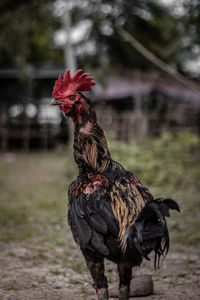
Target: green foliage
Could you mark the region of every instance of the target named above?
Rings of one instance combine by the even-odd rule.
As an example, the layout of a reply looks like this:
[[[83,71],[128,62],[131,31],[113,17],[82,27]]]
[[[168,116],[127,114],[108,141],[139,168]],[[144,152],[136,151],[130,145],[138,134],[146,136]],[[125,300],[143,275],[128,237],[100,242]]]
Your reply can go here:
[[[77,261],[73,262],[72,266],[71,266],[74,271],[80,274],[81,273],[84,271],[87,271],[87,267],[85,262],[81,260],[82,261]]]
[[[0,62],[1,66],[7,67],[7,65],[18,67],[21,71],[21,76],[29,77],[30,69],[31,66],[41,64],[53,59],[55,55],[55,50],[52,49],[52,38],[54,29],[56,25],[56,22],[53,16],[51,7],[53,0],[37,1],[39,0],[31,1],[26,1],[22,0],[18,1],[9,1],[1,1],[0,7],[1,11],[1,18],[0,22],[1,26],[0,39]]]
[[[170,225],[174,241],[185,244],[195,245],[200,242],[199,228],[200,224],[199,219],[200,200],[199,202],[200,178],[200,157],[199,149],[200,139],[195,135],[186,132],[176,135],[167,133],[159,138],[150,138],[147,142],[140,144],[135,144],[127,145],[117,142],[111,142],[111,152],[114,159],[121,162],[125,167],[136,174],[139,178],[150,190],[153,194],[155,198],[162,197],[166,198],[171,197],[179,203],[181,210],[181,214],[172,213],[173,217],[168,220]]]
[[[17,154],[10,163],[1,154],[0,184],[1,188],[0,203],[0,240],[5,242],[16,241],[28,241],[30,245],[33,243],[41,246],[47,244],[52,247],[59,245],[66,248],[66,259],[65,264],[69,263],[69,257],[68,252],[72,251],[72,244],[68,245],[65,237],[69,230],[66,224],[67,208],[67,189],[72,180],[78,175],[78,171],[72,156],[72,148],[65,151],[47,153]],[[199,194],[200,187],[199,148],[199,137],[188,133],[183,133],[178,135],[166,134],[159,138],[154,138],[139,144],[134,143],[129,145],[120,142],[112,141],[110,144],[110,150],[113,158],[118,161],[128,169],[136,174],[144,184],[148,186],[155,198],[160,197],[171,197],[177,201],[182,209],[180,214],[173,212],[173,217],[169,221],[171,235],[174,241],[185,244],[196,245],[200,242],[199,227],[199,211],[200,207]],[[85,267],[77,260],[74,266],[74,270],[78,272],[83,272]]]
[[[96,45],[96,51],[92,54],[83,54],[78,58],[81,65],[91,66],[95,67],[99,66],[103,69],[104,77],[108,69],[109,62],[113,72],[119,71],[121,65],[128,67],[150,68],[155,67],[137,51],[120,37],[117,30],[120,26],[125,29],[137,39],[153,53],[166,62],[180,70],[184,71],[185,58],[189,57],[193,51],[193,47],[197,42],[191,37],[193,29],[194,35],[199,37],[199,31],[197,23],[198,9],[198,5],[193,0],[189,5],[187,0],[186,2],[184,15],[177,15],[173,10],[177,11],[178,4],[174,3],[170,8],[160,1],[150,0],[146,1],[142,0],[118,1],[104,0],[98,1],[94,0],[90,1],[84,0],[89,5],[74,5],[72,11],[72,20],[75,25],[81,20],[90,20],[92,25],[90,33],[78,46],[82,46],[87,41],[94,41]],[[194,13],[196,7],[196,16]]]
[[[78,64],[83,66],[87,69],[93,67],[95,68],[100,67],[104,74],[104,79],[109,65],[114,73],[121,66],[147,68],[152,68],[152,64],[120,37],[116,30],[121,26],[127,30],[151,51],[166,62],[171,64],[184,71],[185,58],[196,58],[199,54],[198,46],[199,42],[199,4],[195,1],[184,1],[184,7],[185,11],[184,16],[179,16],[175,14],[173,10],[162,4],[162,2],[153,0],[136,0],[122,1],[100,0],[102,1],[90,0],[76,1],[68,0],[67,4],[71,7],[72,25],[76,27],[80,22],[89,21],[91,25],[89,32],[86,34],[84,39],[77,43],[75,47],[76,52],[80,52],[78,59]],[[13,66],[20,68],[22,78],[29,78],[32,71],[32,67],[45,64],[52,65],[52,63],[63,64],[64,58],[63,51],[54,45],[53,37],[56,30],[62,28],[62,18],[54,12],[61,2],[53,0],[35,1],[13,0],[2,0],[0,4],[1,13],[0,52],[0,63],[1,67]],[[79,51],[87,48],[88,51]]]
[[[182,133],[178,135],[174,135],[167,133],[160,138],[153,138],[142,144],[135,144],[127,145],[116,142],[111,143],[111,152],[115,160],[121,161],[125,167],[136,174],[146,185],[156,187],[163,187],[167,186],[178,187],[179,185],[192,184],[195,179],[200,177],[200,170],[196,167],[197,153],[194,155],[190,155],[191,151],[198,149],[199,141],[198,137],[189,133]]]
[[[8,163],[2,159],[1,190],[0,213],[0,224],[1,228],[0,235],[0,239],[4,241],[30,239],[39,236],[44,240],[52,240],[57,241],[57,233],[66,216],[67,206],[67,188],[73,175],[70,174],[70,178],[65,174],[67,164],[76,171],[76,167],[71,163],[72,159],[71,154],[67,159],[57,153],[45,154],[38,154],[22,155],[18,154],[12,163]],[[63,231],[65,226],[63,225]],[[5,171],[3,175],[3,170]]]

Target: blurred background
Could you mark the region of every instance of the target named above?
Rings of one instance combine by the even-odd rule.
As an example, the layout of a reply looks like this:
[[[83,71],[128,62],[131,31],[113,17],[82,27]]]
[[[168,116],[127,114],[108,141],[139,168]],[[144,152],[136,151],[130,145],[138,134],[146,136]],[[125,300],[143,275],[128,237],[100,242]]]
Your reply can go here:
[[[35,288],[32,299],[39,299],[37,292],[42,291],[41,286],[51,288],[55,282],[55,289],[50,293],[58,293],[64,287],[77,285],[77,292],[87,296],[90,291],[86,268],[80,255],[73,242],[66,223],[67,207],[67,188],[78,172],[72,156],[72,129],[70,121],[66,119],[57,108],[49,106],[55,80],[69,68],[72,74],[81,67],[85,72],[90,72],[97,84],[87,96],[92,100],[97,111],[99,121],[107,133],[112,157],[137,175],[156,197],[171,197],[179,203],[182,211],[181,215],[174,214],[169,223],[175,256],[169,256],[168,266],[164,268],[165,284],[162,288],[167,293],[172,287],[180,299],[184,299],[175,287],[184,285],[186,296],[196,289],[199,275],[197,260],[199,254],[200,228],[199,200],[200,182],[200,53],[200,4],[198,0],[116,0],[42,0],[1,0],[0,5],[0,157],[1,166],[0,171],[0,245],[3,255],[1,262],[5,274],[0,292],[11,295],[25,295],[29,282],[24,283],[26,271],[22,269],[18,278],[12,268],[8,271],[8,263],[24,265],[31,261],[30,267],[40,267],[34,275],[29,271],[30,278],[35,280]],[[120,28],[125,29],[136,42],[134,45],[121,34]],[[108,268],[108,276],[110,281],[114,280],[113,270]],[[162,271],[153,278],[160,284],[160,275]],[[66,265],[70,276],[66,275]],[[58,275],[61,287],[57,282]],[[169,266],[174,266],[173,271]]]
[[[69,68],[72,74],[79,68],[91,73],[98,83],[91,96],[99,113],[100,120],[105,129],[113,132],[114,138],[128,142],[137,137],[144,138],[150,135],[159,135],[166,131],[175,132],[188,131],[199,134],[200,130],[200,88],[195,90],[191,84],[199,85],[200,63],[200,31],[199,26],[200,10],[199,1],[180,0],[178,4],[174,0],[116,1],[98,0],[90,1],[85,0],[75,1],[66,0],[25,1],[1,1],[0,68],[1,95],[0,100],[0,147],[1,151],[44,149],[51,149],[68,142],[70,133],[67,122],[55,107],[49,107],[52,90],[55,80]],[[168,66],[165,72],[156,66],[140,52],[122,38],[118,31],[122,26],[153,54],[165,62]],[[175,72],[179,72],[192,80],[184,85],[177,80],[168,72],[168,68],[173,68]]]

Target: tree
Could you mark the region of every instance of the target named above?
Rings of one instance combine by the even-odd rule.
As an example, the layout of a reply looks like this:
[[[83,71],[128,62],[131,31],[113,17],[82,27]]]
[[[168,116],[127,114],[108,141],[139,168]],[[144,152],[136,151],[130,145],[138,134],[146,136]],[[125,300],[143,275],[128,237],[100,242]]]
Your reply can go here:
[[[153,67],[151,63],[135,50],[118,35],[117,28],[123,27],[146,47],[156,55],[167,63],[175,67],[182,72],[188,70],[185,66],[186,61],[199,54],[200,50],[198,46],[200,39],[199,18],[200,16],[199,1],[196,0],[190,1],[183,0],[183,6],[184,14],[177,14],[172,6],[168,7],[159,1],[153,0],[78,0],[74,1],[70,0],[35,0],[31,1],[19,0],[2,0],[0,4],[1,13],[0,50],[0,66],[15,66],[23,71],[27,77],[31,66],[60,64],[64,65],[63,44],[59,45],[55,43],[55,34],[60,32],[62,25],[61,19],[63,10],[67,8],[70,12],[72,21],[72,33],[82,32],[82,38],[74,38],[74,50],[78,60],[78,65],[87,69],[91,68],[101,69],[105,75],[106,70],[112,71],[119,70],[121,66],[128,68],[138,67],[146,69]]]
[[[53,33],[57,24],[52,12],[52,0],[42,0],[44,1],[36,0],[32,1],[20,0],[2,0],[0,4],[1,15],[0,26],[1,24],[0,39],[0,63],[1,67],[10,66],[18,68],[28,76],[29,67],[34,65],[35,66],[43,64],[45,62],[50,62],[55,59],[58,59],[57,52],[53,49],[52,40]]]
[[[81,65],[86,59],[94,66],[102,64],[102,52],[103,54],[103,63],[108,60],[113,65],[122,65],[128,67],[149,68],[153,66],[140,54],[129,45],[122,40],[116,30],[121,26],[136,37],[142,43],[157,56],[161,58],[166,62],[176,65],[181,65],[179,58],[179,46],[182,35],[177,25],[179,20],[173,17],[168,8],[162,5],[158,1],[150,0],[145,1],[143,0],[117,1],[104,0],[100,1],[94,0],[88,1],[83,1],[88,4],[86,9],[80,5],[73,6],[72,13],[74,24],[83,18],[91,21],[91,30],[88,39],[93,40],[96,47],[95,55],[81,55],[80,60]],[[107,54],[107,60],[104,59]],[[85,39],[82,43],[86,43]]]
[[[192,75],[198,78],[200,74],[200,28],[199,24],[200,18],[200,2],[197,0],[190,1],[184,0],[183,3],[184,13],[182,16],[182,22],[183,26],[184,34],[182,42],[184,48],[181,54],[183,54],[181,56],[186,60],[185,71],[191,75]]]

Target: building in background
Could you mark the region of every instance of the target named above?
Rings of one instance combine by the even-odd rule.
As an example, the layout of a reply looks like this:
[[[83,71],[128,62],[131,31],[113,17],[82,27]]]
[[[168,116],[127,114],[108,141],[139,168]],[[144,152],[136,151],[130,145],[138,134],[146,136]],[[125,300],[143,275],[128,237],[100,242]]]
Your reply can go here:
[[[187,131],[196,133],[200,133],[200,124],[199,120],[200,112],[200,106],[199,95],[184,87],[168,76],[155,71],[143,72],[139,70],[128,70],[118,76],[112,76],[108,77],[106,86],[102,86],[98,84],[93,88],[93,92],[89,96],[96,107],[99,120],[107,132],[111,132],[114,138],[128,142],[134,139],[143,139],[148,136],[159,135],[166,131],[174,132]],[[68,141],[70,134],[68,121],[57,108],[50,106],[52,88],[59,74],[64,74],[64,68],[62,69],[44,69],[38,70],[32,73],[31,83],[22,87],[16,70],[0,70],[1,81],[0,122],[0,147],[1,151],[10,151],[20,149],[26,150],[35,149],[52,149],[60,145],[65,145]]]

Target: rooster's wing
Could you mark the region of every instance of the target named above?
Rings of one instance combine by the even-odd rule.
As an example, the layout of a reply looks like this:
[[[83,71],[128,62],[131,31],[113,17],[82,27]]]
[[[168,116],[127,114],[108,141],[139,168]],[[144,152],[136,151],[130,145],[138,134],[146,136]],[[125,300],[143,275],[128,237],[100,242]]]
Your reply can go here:
[[[112,236],[116,240],[118,240],[119,247],[125,249],[126,245],[127,235],[131,226],[133,226],[138,216],[145,204],[144,191],[143,193],[139,192],[140,185],[135,177],[130,173],[125,173],[113,181],[100,174],[93,174],[87,173],[77,178],[71,185],[69,189],[69,200],[68,221],[72,231],[75,241],[79,244],[81,248],[90,248],[105,256],[109,256],[109,249],[106,242],[108,236]]]

